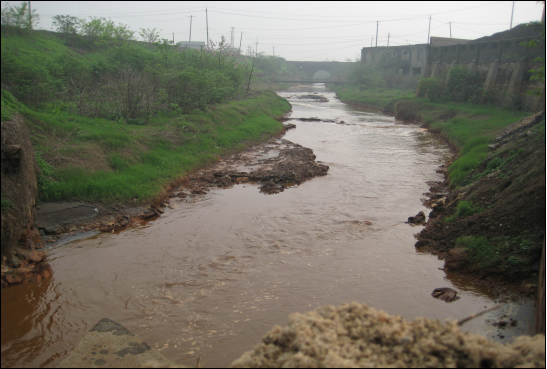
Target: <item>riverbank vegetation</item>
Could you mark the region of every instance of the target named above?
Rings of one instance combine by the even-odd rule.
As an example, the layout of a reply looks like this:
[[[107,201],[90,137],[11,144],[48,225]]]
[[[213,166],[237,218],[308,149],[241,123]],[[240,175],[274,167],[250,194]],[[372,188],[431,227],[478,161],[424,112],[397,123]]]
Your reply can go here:
[[[441,134],[456,150],[458,156],[447,168],[447,185],[452,189],[447,196],[443,186],[431,188],[433,208],[426,227],[418,236],[417,248],[445,256],[445,269],[471,273],[480,276],[480,281],[494,285],[499,279],[520,283],[525,282],[526,288],[520,284],[517,289],[522,293],[534,293],[545,232],[545,114],[531,117],[522,99],[514,98],[502,102],[495,92],[483,93],[478,73],[456,66],[450,70],[446,84],[432,78],[423,78],[415,88],[400,85],[389,90],[380,70],[364,64],[353,70],[355,85],[335,87],[336,94],[343,102],[392,115],[401,120],[419,123],[431,131]]]
[[[249,89],[249,83],[252,79],[252,61],[243,57],[223,39],[206,50],[189,50],[157,36],[157,30],[141,30],[142,43],[135,40],[135,33],[122,24],[116,24],[103,18],[93,18],[85,22],[69,16],[56,16],[56,23],[62,33],[32,30],[32,26],[17,23],[5,15],[17,11],[7,5],[2,11],[1,45],[2,121],[9,120],[16,114],[22,114],[28,127],[42,174],[39,179],[40,199],[44,201],[71,200],[114,202],[141,202],[158,194],[164,185],[187,172],[214,160],[218,155],[282,131],[282,124],[274,119],[290,110],[290,103],[272,93],[259,93]],[[254,71],[261,73],[268,66],[259,59]]]

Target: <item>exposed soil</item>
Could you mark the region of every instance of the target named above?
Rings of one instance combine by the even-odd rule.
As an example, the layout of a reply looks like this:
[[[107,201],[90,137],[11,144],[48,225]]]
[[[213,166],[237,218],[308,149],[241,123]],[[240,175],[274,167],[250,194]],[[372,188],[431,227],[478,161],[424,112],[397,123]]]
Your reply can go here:
[[[329,102],[329,100],[325,97],[321,95],[313,94],[310,94],[306,95],[300,95],[296,98],[301,99],[310,99],[314,100],[318,102]]]
[[[430,183],[430,190],[425,205],[432,208],[425,228],[417,236],[416,249],[436,254],[445,260],[444,269],[470,275],[480,284],[487,285],[497,293],[515,292],[521,295],[534,295],[537,290],[538,275],[540,264],[542,242],[545,232],[545,136],[533,130],[544,117],[543,112],[515,123],[502,132],[495,145],[491,145],[492,153],[470,176],[483,176],[466,187],[450,190],[446,181]],[[485,266],[472,259],[464,247],[456,247],[456,240],[463,236],[483,237],[498,246],[500,263]],[[457,216],[452,220],[446,219],[457,213],[457,206],[462,201],[468,201],[480,209],[476,214]],[[494,170],[487,164],[494,159],[504,164]],[[526,241],[526,248],[520,248],[515,244],[515,240]],[[449,165],[445,163],[440,171],[444,171]],[[514,264],[509,264],[507,260],[512,260]]]

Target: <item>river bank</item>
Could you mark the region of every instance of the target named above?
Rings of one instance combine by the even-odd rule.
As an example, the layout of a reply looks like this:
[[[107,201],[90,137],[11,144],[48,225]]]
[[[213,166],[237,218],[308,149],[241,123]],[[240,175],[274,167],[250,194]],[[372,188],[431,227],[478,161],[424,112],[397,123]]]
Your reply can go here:
[[[160,215],[175,186],[186,180],[185,174],[192,173],[219,160],[221,155],[236,152],[268,138],[281,135],[287,128],[279,121],[290,108],[289,103],[272,92],[255,92],[246,100],[232,102],[214,107],[205,112],[196,112],[192,114],[159,116],[145,126],[133,126],[119,122],[86,118],[78,116],[37,113],[17,101],[9,94],[2,90],[3,117],[2,136],[4,141],[4,128],[15,126],[25,127],[23,134],[26,138],[25,157],[31,156],[8,177],[3,176],[2,207],[2,224],[3,234],[16,227],[25,229],[23,237],[16,235],[2,242],[2,287],[30,280],[36,282],[51,275],[51,270],[43,250],[101,231],[119,230],[147,219]],[[31,219],[7,224],[22,205],[17,185],[19,175],[38,178],[38,208],[36,222],[34,221],[36,188],[35,181],[34,194],[25,194],[33,208]],[[2,145],[4,171],[4,158],[8,146]],[[34,149],[40,170],[35,169]],[[21,144],[21,139],[14,136],[15,144]],[[44,271],[33,267],[45,265]]]
[[[416,248],[421,251],[430,252],[445,260],[444,270],[471,276],[478,283],[486,286],[502,296],[512,292],[520,296],[534,296],[537,292],[542,243],[545,233],[545,112],[521,119],[525,114],[484,107],[459,104],[432,104],[409,93],[395,92],[381,92],[374,96],[374,92],[340,88],[336,92],[342,101],[382,111],[404,121],[417,122],[432,132],[440,134],[450,143],[457,154],[451,161],[444,164],[439,171],[445,173],[445,181],[431,183],[425,204],[431,209],[425,229],[419,233]]]

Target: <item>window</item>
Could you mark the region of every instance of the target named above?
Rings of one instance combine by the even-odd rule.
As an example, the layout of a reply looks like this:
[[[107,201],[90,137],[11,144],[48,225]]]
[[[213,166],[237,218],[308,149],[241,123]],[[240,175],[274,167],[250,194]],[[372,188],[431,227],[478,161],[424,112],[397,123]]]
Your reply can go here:
[[[475,50],[475,45],[469,45],[470,50],[473,51]]]
[[[467,46],[463,45],[461,46],[460,47],[461,52],[462,51],[466,51],[466,47]]]
[[[491,44],[491,49],[497,49],[498,47],[498,43],[496,42]]]
[[[482,43],[484,44],[481,44],[481,49],[486,49],[487,48],[487,44],[486,43]]]

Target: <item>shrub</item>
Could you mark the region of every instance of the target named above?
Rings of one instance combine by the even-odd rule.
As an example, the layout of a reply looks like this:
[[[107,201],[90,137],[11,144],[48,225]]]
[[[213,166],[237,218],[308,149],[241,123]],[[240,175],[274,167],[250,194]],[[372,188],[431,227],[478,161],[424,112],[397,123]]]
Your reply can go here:
[[[423,97],[424,96],[428,97],[431,102],[440,101],[443,91],[443,87],[441,81],[434,77],[421,78],[418,86],[419,92],[419,96]]]

